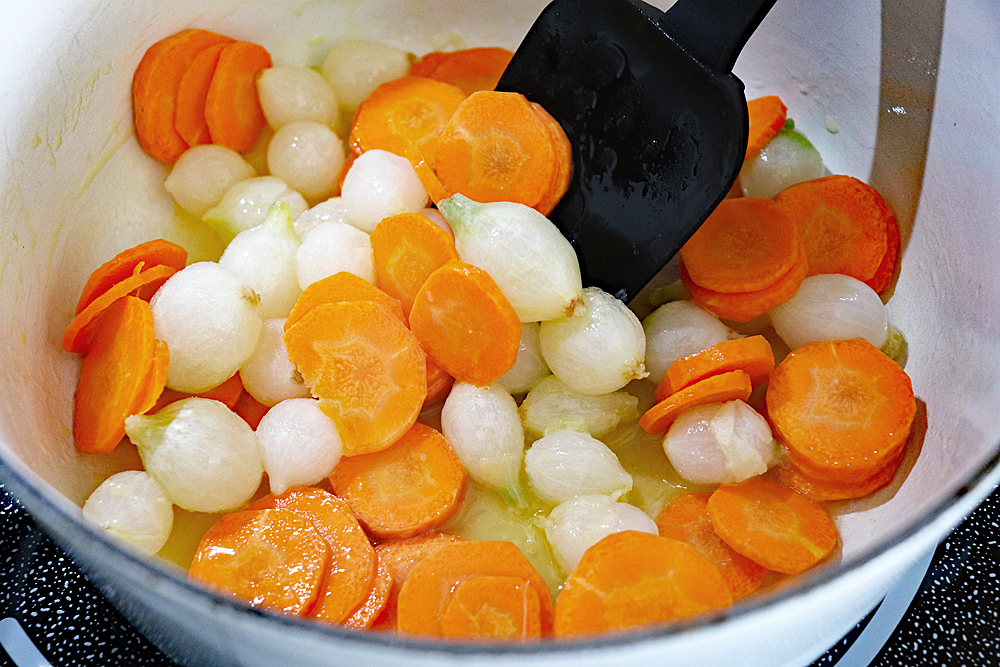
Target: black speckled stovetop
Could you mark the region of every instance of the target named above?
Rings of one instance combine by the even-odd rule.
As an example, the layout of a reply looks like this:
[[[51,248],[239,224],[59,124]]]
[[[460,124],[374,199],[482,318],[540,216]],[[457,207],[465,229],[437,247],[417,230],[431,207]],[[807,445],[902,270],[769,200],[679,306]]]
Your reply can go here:
[[[0,619],[14,617],[44,656],[55,666],[99,665],[107,667],[148,665],[167,667],[174,664],[147,641],[107,603],[65,555],[43,533],[0,485]],[[1000,491],[996,491],[939,546],[911,605],[871,664],[878,667],[938,665],[971,667],[1000,666]],[[837,665],[870,623],[877,609],[813,665],[827,667]],[[0,667],[19,667],[5,652],[0,646]]]

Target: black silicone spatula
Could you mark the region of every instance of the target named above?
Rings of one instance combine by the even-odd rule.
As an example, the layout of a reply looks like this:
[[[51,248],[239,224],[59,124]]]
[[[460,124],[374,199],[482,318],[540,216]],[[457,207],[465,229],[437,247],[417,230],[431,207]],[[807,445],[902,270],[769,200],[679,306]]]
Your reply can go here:
[[[573,145],[573,173],[568,192],[549,216],[577,249],[585,284],[597,286],[628,302],[676,252],[725,196],[739,172],[747,146],[748,118],[742,82],[730,72],[739,52],[776,0],[680,0],[665,13],[637,0],[555,0],[542,12],[519,47],[496,89],[519,93],[540,104],[559,121]]]

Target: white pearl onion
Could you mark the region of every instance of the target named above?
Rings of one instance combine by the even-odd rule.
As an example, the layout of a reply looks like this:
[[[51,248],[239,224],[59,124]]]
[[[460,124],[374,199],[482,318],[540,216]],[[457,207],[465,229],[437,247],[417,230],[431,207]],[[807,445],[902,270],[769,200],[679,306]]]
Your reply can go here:
[[[810,342],[863,338],[880,349],[886,342],[888,335],[888,320],[885,307],[877,293],[865,283],[849,276],[837,274],[822,274],[806,278],[795,295],[785,303],[770,311],[771,320],[777,334],[793,349]]]
[[[796,132],[781,131],[758,154],[747,159],[740,172],[740,182],[744,195],[748,197],[772,197],[786,188],[798,183],[823,177],[825,170],[819,151],[802,135]]]
[[[729,330],[716,316],[706,311],[692,301],[674,301],[662,305],[644,319],[643,326],[646,341],[645,364],[649,374],[649,380],[658,385],[663,379],[669,366],[678,359],[698,352],[729,339]]]
[[[485,388],[461,382],[456,382],[445,402],[441,412],[442,431],[458,458],[474,479],[495,489],[510,488],[516,484],[524,451],[524,436],[515,401],[502,387],[496,386]]]
[[[407,159],[382,150],[375,149],[364,152],[354,161],[345,178],[342,189],[342,197],[349,220],[364,231],[370,233],[383,218],[402,213],[421,211],[428,202],[428,195],[414,169]]]
[[[129,417],[125,423],[126,433],[138,449],[146,471],[157,481],[174,504],[192,512],[221,512],[234,510],[249,501],[259,486],[263,471],[257,438],[249,425],[221,402],[205,398],[192,397],[172,403],[153,415],[137,415]]]
[[[559,318],[543,322],[540,327],[540,344],[543,357],[554,374],[570,388],[583,394],[600,395],[616,391],[634,379],[641,379],[648,375],[644,368],[645,340],[642,326],[634,314],[622,302],[595,286],[582,290],[582,307],[572,316]]]
[[[575,569],[586,550],[610,534],[631,530],[657,535],[658,531],[657,524],[637,507],[617,501],[606,495],[587,495],[574,498],[557,505],[550,514],[545,529],[545,533],[557,561],[565,573],[570,573]]]
[[[223,146],[209,144],[192,147],[185,151],[176,162],[164,183],[165,187],[183,209],[200,218],[210,209],[218,204],[229,189],[239,182],[256,176],[254,169],[236,152]]]
[[[537,383],[528,394],[519,408],[525,430],[534,435],[541,436],[556,430],[569,429],[588,433],[595,437],[603,436],[615,428],[621,421],[638,419],[638,398],[623,391],[594,396],[578,393],[569,388],[557,376],[549,376]]]
[[[159,484],[145,472],[132,470],[118,473],[105,480],[88,498],[83,507],[84,518],[107,532],[149,554],[157,553],[167,541],[172,529],[174,513],[172,504]]]
[[[264,223],[253,228],[239,233],[229,244],[218,263],[235,274],[260,297],[260,312],[262,318],[286,317],[301,293],[297,273],[296,254],[301,243],[292,226],[290,208],[285,202],[277,202],[271,209]]]
[[[520,344],[515,364],[499,378],[494,382],[513,394],[517,394],[527,392],[542,379],[552,373],[542,356],[539,339],[539,323],[531,322],[522,324]]]
[[[267,156],[269,171],[274,175],[284,180],[289,186],[307,198],[315,199],[329,196],[335,186],[345,160],[343,143],[330,127],[313,121],[303,120],[285,124],[277,131],[269,144]]]
[[[214,262],[201,262],[190,265],[172,276],[157,292],[151,301],[155,338],[167,343],[170,355],[166,385],[171,389],[194,394],[206,391],[229,379],[249,357],[257,343],[262,325],[259,296],[229,270]]]
[[[309,207],[301,194],[293,190],[281,179],[275,176],[262,176],[241,181],[229,189],[218,204],[204,214],[203,220],[219,233],[224,240],[229,241],[239,233],[263,223],[271,205],[280,200],[290,204],[293,220]]]
[[[285,318],[265,320],[258,343],[250,357],[240,369],[240,377],[246,391],[256,400],[266,406],[273,406],[287,399],[310,397],[310,391],[294,364],[290,362],[283,338]]]
[[[525,469],[531,486],[541,499],[552,504],[558,504],[579,495],[609,495],[616,498],[631,490],[633,479],[620,464],[616,456],[607,446],[585,433],[569,430],[560,430],[548,434],[534,443],[525,454]]]
[[[318,401],[310,398],[297,398],[282,401],[269,410],[260,421],[256,434],[261,448],[264,469],[268,474],[271,493],[280,494],[292,486],[316,484],[331,473],[342,456],[342,442],[333,421],[320,410]]]
[[[374,258],[369,235],[349,224],[338,222],[325,222],[314,228],[300,247],[297,254],[298,277],[300,286],[303,290],[314,282],[343,271],[350,272],[374,284],[376,280],[374,265]]]
[[[338,196],[326,200],[305,211],[294,220],[293,227],[303,242],[311,231],[324,222],[332,221],[350,224],[342,198]]]
[[[663,439],[663,448],[672,465],[682,477],[696,483],[736,483],[763,473],[777,461],[775,444],[767,421],[752,408],[741,400],[695,407],[683,412],[673,424]]]
[[[341,105],[350,108],[355,108],[381,84],[404,76],[408,73],[410,65],[408,56],[404,51],[386,44],[359,40],[351,40],[333,46],[328,53],[322,67],[322,75],[331,86]]]
[[[339,114],[337,97],[328,82],[319,73],[308,67],[286,67],[278,66],[266,69],[261,73],[257,83],[260,102],[267,122],[272,128],[277,129],[292,122],[305,120],[330,125],[336,124]]]

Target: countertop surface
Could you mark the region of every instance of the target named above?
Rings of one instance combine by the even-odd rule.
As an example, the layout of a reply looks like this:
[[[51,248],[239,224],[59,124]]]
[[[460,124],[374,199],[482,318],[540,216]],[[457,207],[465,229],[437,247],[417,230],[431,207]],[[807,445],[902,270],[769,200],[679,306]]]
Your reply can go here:
[[[996,491],[940,544],[927,566],[926,559],[911,575],[910,589],[892,593],[842,640],[812,665],[816,667],[852,667],[864,663],[880,667],[894,667],[914,665],[1000,666],[1000,491]],[[109,604],[0,485],[0,667],[38,667],[38,653],[53,666],[100,665],[108,667],[149,665],[167,667],[174,664],[139,634]],[[15,619],[37,649],[31,661],[17,626],[7,619]]]

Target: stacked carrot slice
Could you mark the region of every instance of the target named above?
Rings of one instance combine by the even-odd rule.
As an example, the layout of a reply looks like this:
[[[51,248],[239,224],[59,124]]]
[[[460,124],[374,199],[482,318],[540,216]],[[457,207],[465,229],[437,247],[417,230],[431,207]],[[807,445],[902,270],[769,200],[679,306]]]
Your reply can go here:
[[[76,315],[68,327],[62,341],[63,350],[85,355],[74,399],[73,429],[76,446],[80,451],[103,454],[113,450],[125,435],[124,420],[129,416],[146,412],[155,405],[165,385],[169,353],[165,344],[154,339],[152,312],[148,302],[158,287],[186,264],[187,253],[182,247],[158,238],[123,251],[94,271],[85,285],[76,307]]]
[[[135,72],[132,85],[133,107],[137,138],[144,149],[154,158],[166,162],[175,162],[185,150],[194,145],[214,143],[243,153],[252,149],[265,123],[257,92],[256,79],[260,71],[273,65],[269,53],[258,45],[200,29],[186,29],[158,42],[146,51]]]

